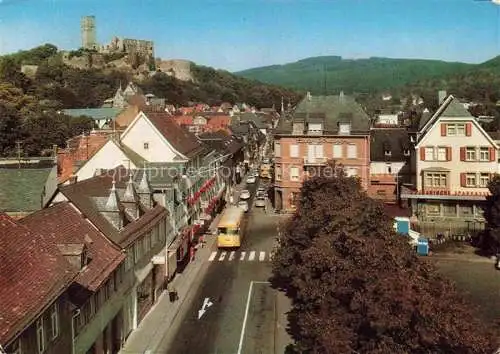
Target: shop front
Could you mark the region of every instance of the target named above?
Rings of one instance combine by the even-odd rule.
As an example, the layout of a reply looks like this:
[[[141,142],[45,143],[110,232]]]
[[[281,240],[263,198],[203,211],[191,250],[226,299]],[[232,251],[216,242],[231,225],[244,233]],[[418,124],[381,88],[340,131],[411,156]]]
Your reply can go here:
[[[136,293],[137,305],[137,324],[139,324],[151,308],[154,303],[154,280],[153,271],[151,271],[141,283],[137,287]]]

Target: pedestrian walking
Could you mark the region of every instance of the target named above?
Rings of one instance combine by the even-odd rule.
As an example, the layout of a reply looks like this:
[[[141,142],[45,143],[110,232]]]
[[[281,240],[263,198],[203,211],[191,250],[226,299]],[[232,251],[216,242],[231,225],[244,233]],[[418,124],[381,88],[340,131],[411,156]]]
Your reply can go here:
[[[174,287],[172,283],[168,283],[167,286],[167,291],[169,295],[169,298],[170,302],[174,302],[175,301],[178,299],[178,294],[176,288]]]

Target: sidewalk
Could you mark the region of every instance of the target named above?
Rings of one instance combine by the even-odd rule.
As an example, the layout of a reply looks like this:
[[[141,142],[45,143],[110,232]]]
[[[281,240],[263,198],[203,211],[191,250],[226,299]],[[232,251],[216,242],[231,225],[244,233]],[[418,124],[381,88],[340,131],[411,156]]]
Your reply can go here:
[[[177,274],[171,282],[178,292],[179,300],[172,303],[169,300],[168,292],[164,291],[157,302],[141,322],[136,330],[131,333],[124,346],[119,353],[124,354],[153,354],[156,347],[158,346],[164,335],[169,329],[176,317],[183,302],[187,295],[191,290],[191,286],[198,274],[203,263],[203,259],[207,259],[216,241],[216,236],[211,236],[206,238],[206,246],[197,250],[195,260],[187,265],[183,273]],[[222,214],[218,214],[212,222],[209,228],[211,230],[215,228]]]
[[[183,272],[175,275],[171,283],[178,293],[179,299],[172,303],[169,299],[168,293],[164,290],[159,299],[139,325],[129,336],[124,346],[119,353],[122,354],[154,354],[164,336],[170,329],[184,301],[189,293],[193,291],[192,287],[193,283],[199,274],[204,262],[208,258],[216,243],[217,236],[210,236],[205,238],[205,246],[197,250],[195,256],[195,260],[189,263]],[[209,227],[210,232],[216,228],[222,214],[220,212],[212,221]],[[244,183],[244,179],[240,184],[234,187],[241,188]]]

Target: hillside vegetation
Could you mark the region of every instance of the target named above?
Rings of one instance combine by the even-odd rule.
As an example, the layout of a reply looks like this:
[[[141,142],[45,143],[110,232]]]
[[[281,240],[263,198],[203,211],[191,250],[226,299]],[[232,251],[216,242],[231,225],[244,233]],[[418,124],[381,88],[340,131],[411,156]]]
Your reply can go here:
[[[100,107],[104,100],[113,96],[120,82],[125,85],[131,78],[128,72],[118,70],[84,69],[67,66],[63,61],[62,54],[56,47],[49,43],[36,48],[0,57],[0,156],[11,155],[14,151],[16,139],[24,141],[26,155],[37,155],[56,144],[62,146],[69,137],[92,128],[92,122],[87,120],[72,120],[57,113],[61,108],[83,108]],[[279,107],[282,97],[293,104],[300,100],[300,95],[294,91],[238,77],[231,73],[193,64],[191,68],[194,81],[182,81],[161,72],[136,83],[146,92],[167,99],[167,103],[180,106],[201,102],[216,105],[225,102],[234,103],[245,102],[258,108],[275,106]],[[29,77],[20,72],[22,64],[38,65],[36,73]]]
[[[405,59],[394,59],[373,57],[366,59],[343,59],[338,56],[323,56],[304,59],[293,63],[256,68],[234,73],[240,76],[247,78],[300,90],[309,91],[314,94],[336,93],[342,90],[347,93],[370,93],[394,90],[416,81],[447,77],[445,76],[464,73],[475,67],[475,65],[462,63],[454,63],[435,60]]]

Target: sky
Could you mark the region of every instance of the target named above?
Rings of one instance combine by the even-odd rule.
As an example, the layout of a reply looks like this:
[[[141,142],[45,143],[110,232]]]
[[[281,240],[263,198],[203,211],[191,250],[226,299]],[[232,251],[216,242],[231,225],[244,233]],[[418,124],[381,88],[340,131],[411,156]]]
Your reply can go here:
[[[101,44],[109,43],[113,36],[153,40],[155,44],[155,56],[165,59],[188,59],[198,64],[234,71],[263,66],[292,62],[309,57],[328,55],[337,55],[347,58],[381,57],[434,59],[475,63],[483,62],[500,54],[500,6],[485,0],[260,0],[14,0],[0,0],[0,55],[31,48],[44,43],[53,43],[61,49],[71,50],[81,47],[80,22],[81,16],[92,15],[96,17],[97,42]]]

